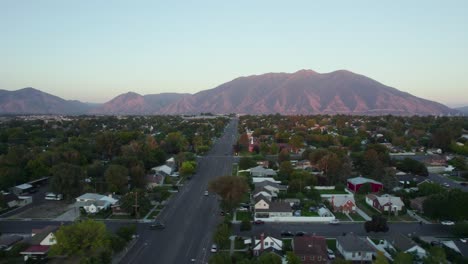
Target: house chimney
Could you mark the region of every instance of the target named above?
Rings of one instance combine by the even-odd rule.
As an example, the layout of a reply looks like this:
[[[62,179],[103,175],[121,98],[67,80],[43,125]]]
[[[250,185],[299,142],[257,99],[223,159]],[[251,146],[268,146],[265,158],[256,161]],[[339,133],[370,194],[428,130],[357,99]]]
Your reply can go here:
[[[260,252],[263,252],[264,250],[264,234],[263,232],[260,236],[260,241],[261,245]]]

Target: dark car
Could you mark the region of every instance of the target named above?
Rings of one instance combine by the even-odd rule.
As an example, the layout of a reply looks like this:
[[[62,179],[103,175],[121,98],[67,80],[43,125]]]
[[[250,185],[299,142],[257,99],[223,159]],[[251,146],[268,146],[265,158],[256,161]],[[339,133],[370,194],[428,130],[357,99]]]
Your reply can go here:
[[[282,233],[281,231],[281,236],[287,237],[291,237],[295,235],[291,232],[289,231],[283,231]]]
[[[429,243],[433,246],[441,246],[442,245],[441,242],[437,241],[432,241]]]
[[[255,220],[254,223],[256,225],[264,224],[265,222],[261,220]]]
[[[164,224],[163,224],[160,222],[156,222],[152,223],[149,227],[149,228],[154,230],[157,229],[163,229],[165,228]]]
[[[297,231],[299,232],[296,232],[295,236],[304,236],[306,233],[302,231]]]

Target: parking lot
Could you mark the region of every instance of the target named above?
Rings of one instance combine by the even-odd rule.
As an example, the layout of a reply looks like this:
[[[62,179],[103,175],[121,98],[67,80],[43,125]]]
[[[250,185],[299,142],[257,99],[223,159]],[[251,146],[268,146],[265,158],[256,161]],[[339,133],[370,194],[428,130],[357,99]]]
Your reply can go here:
[[[17,214],[11,216],[8,218],[16,219],[20,218],[25,219],[52,219],[62,214],[68,210],[69,204],[63,201],[45,201],[40,204],[36,206],[30,208]]]

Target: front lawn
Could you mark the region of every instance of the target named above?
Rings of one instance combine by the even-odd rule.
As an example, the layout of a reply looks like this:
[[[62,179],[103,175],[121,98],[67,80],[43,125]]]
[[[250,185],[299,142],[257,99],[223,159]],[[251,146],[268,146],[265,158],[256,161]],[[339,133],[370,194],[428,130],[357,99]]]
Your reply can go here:
[[[454,181],[463,182],[465,181],[465,179],[460,177],[454,176],[450,176],[446,177]]]
[[[350,215],[354,222],[355,221],[366,221],[362,216],[357,213],[351,213]]]
[[[344,213],[338,212],[333,212],[333,213],[337,219],[341,220],[342,221],[350,221],[350,220]]]
[[[303,211],[301,211],[301,216],[316,217],[320,216],[319,215],[317,212],[313,212],[305,210]]]
[[[326,239],[327,247],[332,250],[335,251],[336,249],[336,239]]]
[[[244,239],[242,238],[235,238],[234,241],[234,248],[237,249],[244,249],[248,246],[244,244]]]
[[[283,250],[284,252],[291,251],[292,251],[292,239],[282,239],[283,245]]]
[[[374,215],[380,215],[380,212],[365,202],[365,196],[363,195],[355,195],[356,205],[370,217],[371,217]]]
[[[392,215],[388,216],[388,214],[381,214],[384,216],[390,221],[404,221],[408,222],[409,221],[413,222],[416,221],[416,220],[407,214],[399,215],[398,216]]]
[[[247,211],[248,212],[242,211],[237,211],[236,214],[236,220],[239,221],[252,221],[252,215],[251,213]]]
[[[107,219],[134,219],[134,217],[130,215],[112,215]]]

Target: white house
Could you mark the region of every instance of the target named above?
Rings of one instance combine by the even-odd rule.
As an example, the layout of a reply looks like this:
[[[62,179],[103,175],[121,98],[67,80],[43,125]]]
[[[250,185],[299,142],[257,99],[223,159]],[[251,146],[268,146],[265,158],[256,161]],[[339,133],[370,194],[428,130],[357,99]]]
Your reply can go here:
[[[83,208],[87,213],[91,213],[92,214],[97,213],[102,210],[110,209],[112,205],[117,204],[118,200],[113,198],[110,196],[92,193],[86,193],[76,198],[76,206],[79,207]]]
[[[250,168],[249,171],[252,176],[257,177],[267,177],[276,176],[277,174],[274,170],[267,168],[262,167],[264,166],[255,166],[257,167]]]
[[[264,236],[263,232],[260,236],[260,239],[255,239],[255,242],[252,246],[254,256],[258,256],[262,254],[265,251],[272,252],[270,251],[276,252],[278,253],[282,251],[283,241],[270,236],[264,237]],[[246,239],[245,241],[244,239],[244,244],[248,245],[252,244],[252,239]]]
[[[266,181],[276,183],[281,183],[280,181],[276,181],[274,178],[270,177],[252,177],[252,180],[254,184],[257,183]]]
[[[161,173],[165,176],[172,176],[173,168],[167,165],[160,165],[162,166],[153,167],[151,170],[155,172],[155,174]]]
[[[400,197],[393,196],[388,194],[386,194],[379,196],[372,194],[367,194],[365,200],[366,198],[366,203],[373,207],[382,212],[391,212],[395,214],[397,214],[401,211],[404,206],[404,204]]]
[[[376,250],[370,244],[367,240],[359,237],[352,233],[349,233],[342,236],[337,237],[336,242],[336,247],[345,260],[356,261],[362,261],[362,262],[366,261],[371,262],[373,254],[375,254]]]
[[[30,246],[26,249],[19,253],[24,256],[24,260],[26,261],[29,259],[42,259],[46,257],[49,250],[52,245],[56,244],[56,241],[54,233],[58,228],[57,226],[47,226],[42,229],[32,229],[32,236],[28,242]]]

